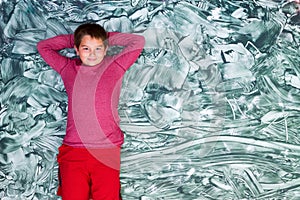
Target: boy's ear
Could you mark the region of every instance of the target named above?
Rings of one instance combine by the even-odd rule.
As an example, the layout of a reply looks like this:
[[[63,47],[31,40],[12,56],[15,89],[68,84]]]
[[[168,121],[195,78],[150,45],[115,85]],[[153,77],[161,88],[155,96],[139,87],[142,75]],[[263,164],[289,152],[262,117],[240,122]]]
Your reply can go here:
[[[79,51],[77,47],[74,45],[74,48],[76,52],[76,55],[79,55]]]
[[[104,55],[106,55],[108,49],[108,45],[106,45],[105,48]]]

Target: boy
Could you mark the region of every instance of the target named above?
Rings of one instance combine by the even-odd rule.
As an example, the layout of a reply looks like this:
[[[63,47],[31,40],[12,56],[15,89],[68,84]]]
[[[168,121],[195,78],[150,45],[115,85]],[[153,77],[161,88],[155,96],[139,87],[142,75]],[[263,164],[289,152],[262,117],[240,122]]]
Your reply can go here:
[[[123,75],[126,71],[138,58],[144,46],[145,41],[143,36],[126,33],[106,32],[103,27],[95,23],[87,23],[81,25],[75,30],[74,35],[70,34],[57,36],[39,42],[37,48],[43,59],[55,70],[61,75],[68,97],[68,113],[66,133],[62,145],[59,149],[58,157],[60,185],[58,191],[58,195],[61,195],[63,200],[87,200],[91,198],[94,200],[115,200],[120,199],[120,184],[119,180],[120,160],[120,149],[124,140],[122,132],[119,127],[118,109],[117,109]],[[74,59],[68,58],[61,55],[58,51],[67,48],[74,48],[79,58]],[[125,47],[119,54],[111,56],[106,55],[108,45],[116,45]]]

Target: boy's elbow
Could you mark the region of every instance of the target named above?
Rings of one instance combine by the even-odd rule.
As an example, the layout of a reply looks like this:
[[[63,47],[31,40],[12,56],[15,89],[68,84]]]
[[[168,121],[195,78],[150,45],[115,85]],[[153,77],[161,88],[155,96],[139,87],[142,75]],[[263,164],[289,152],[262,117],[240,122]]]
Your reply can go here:
[[[141,35],[139,35],[140,46],[143,48],[145,45],[145,37]]]
[[[42,41],[39,41],[36,46],[38,52],[40,52],[42,48]]]
[[[145,42],[145,38],[146,37],[142,36],[142,42],[144,47],[146,40]]]

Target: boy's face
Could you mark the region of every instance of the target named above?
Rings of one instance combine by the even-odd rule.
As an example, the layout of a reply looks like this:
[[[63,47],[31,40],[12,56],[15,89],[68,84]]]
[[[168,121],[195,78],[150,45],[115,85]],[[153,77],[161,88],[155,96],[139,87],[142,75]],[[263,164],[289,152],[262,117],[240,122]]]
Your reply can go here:
[[[90,66],[94,66],[100,63],[103,59],[106,54],[106,51],[107,49],[102,40],[103,39],[92,38],[91,36],[87,35],[85,35],[82,39],[79,48],[75,47],[77,46],[74,47],[78,56],[79,56],[81,60],[83,65]]]

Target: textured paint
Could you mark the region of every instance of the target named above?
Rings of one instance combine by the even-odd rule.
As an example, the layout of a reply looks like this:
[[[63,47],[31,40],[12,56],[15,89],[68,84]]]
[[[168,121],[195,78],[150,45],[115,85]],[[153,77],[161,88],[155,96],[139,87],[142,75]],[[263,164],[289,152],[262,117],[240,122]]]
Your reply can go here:
[[[168,1],[128,0],[116,1],[68,0],[64,1],[0,0],[0,173],[0,200],[59,199],[55,194],[58,185],[56,155],[65,131],[67,99],[61,79],[42,59],[36,50],[36,43],[42,39],[71,32],[82,22],[91,21],[101,24],[109,31],[132,32],[146,36],[146,46],[139,59],[124,77],[119,108],[121,127],[125,133],[125,142],[123,146],[121,172],[122,194],[124,200],[153,200],[166,199],[170,200],[219,199],[300,199],[300,68],[299,44],[300,32],[299,1],[266,1],[262,0],[238,1],[215,0],[211,1]],[[75,56],[74,51],[70,49],[61,52],[68,56]]]

